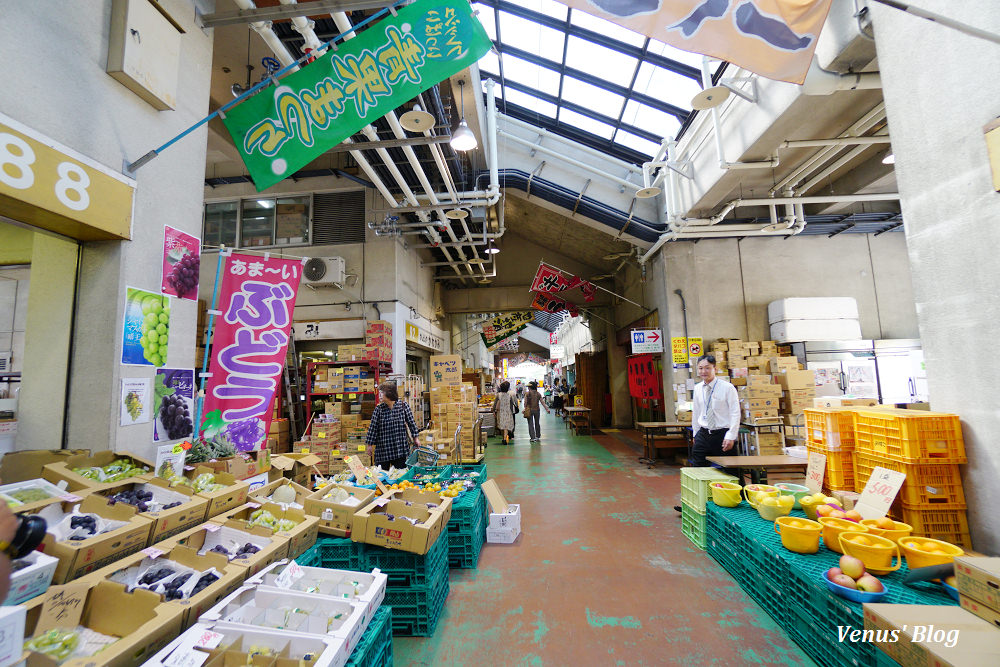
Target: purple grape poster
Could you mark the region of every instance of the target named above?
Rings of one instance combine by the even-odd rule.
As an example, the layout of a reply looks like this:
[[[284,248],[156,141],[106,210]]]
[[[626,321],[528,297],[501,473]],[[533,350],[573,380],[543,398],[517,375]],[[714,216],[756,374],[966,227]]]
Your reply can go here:
[[[196,301],[198,297],[200,261],[200,242],[198,238],[165,225],[162,270],[162,293],[184,299]]]
[[[171,441],[191,437],[193,430],[194,390],[194,370],[188,369],[158,368],[156,374],[154,384],[154,431],[153,438],[154,442]]]

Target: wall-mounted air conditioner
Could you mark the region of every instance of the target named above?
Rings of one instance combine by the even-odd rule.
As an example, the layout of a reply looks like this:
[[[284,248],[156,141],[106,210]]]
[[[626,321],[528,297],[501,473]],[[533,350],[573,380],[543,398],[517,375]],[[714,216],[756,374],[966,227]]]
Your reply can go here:
[[[313,287],[332,286],[343,288],[346,272],[345,260],[341,257],[318,257],[309,259],[305,264],[303,274],[305,284]]]

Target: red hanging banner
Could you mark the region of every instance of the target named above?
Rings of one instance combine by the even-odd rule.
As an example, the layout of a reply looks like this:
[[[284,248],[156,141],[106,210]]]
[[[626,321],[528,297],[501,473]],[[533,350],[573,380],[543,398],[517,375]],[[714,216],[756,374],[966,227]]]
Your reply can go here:
[[[659,355],[649,354],[629,356],[627,365],[630,396],[642,399],[663,400],[663,386],[661,362]]]
[[[302,269],[302,261],[234,254],[226,259],[219,289],[218,308],[209,370],[210,374],[205,390],[202,430],[208,433],[223,432],[239,451],[259,450],[266,439],[271,419],[271,406],[279,376],[284,366],[294,307]]]
[[[576,305],[559,298],[550,296],[541,292],[537,292],[531,305],[536,309],[545,312],[554,313],[566,310],[574,317],[578,315],[578,309]]]

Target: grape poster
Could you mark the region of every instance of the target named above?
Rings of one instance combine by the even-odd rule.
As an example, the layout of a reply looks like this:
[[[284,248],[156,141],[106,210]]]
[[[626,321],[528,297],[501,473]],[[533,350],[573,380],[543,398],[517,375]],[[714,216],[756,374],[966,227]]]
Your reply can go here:
[[[198,296],[200,261],[200,243],[198,238],[165,225],[162,268],[161,290],[163,294],[196,301]]]
[[[194,393],[194,370],[188,369],[159,368],[156,373],[154,384],[153,399],[154,427],[153,438],[154,442],[169,441],[190,437],[193,431]]]
[[[124,313],[122,363],[128,365],[151,365],[157,367],[165,366],[168,360],[168,350],[170,315],[170,300],[168,296],[131,287],[127,287]]]
[[[149,422],[151,413],[150,378],[121,378],[121,389],[120,424],[124,426]]]

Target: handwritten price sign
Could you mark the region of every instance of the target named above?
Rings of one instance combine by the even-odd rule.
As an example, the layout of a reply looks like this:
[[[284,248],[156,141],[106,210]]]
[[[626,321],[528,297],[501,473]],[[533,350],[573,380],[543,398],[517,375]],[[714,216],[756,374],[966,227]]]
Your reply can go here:
[[[812,493],[819,493],[822,489],[825,471],[826,456],[815,452],[809,452],[805,484]]]
[[[872,519],[885,516],[888,512],[906,477],[905,473],[893,471],[879,467],[875,467],[865,487],[855,508],[865,519]]]

